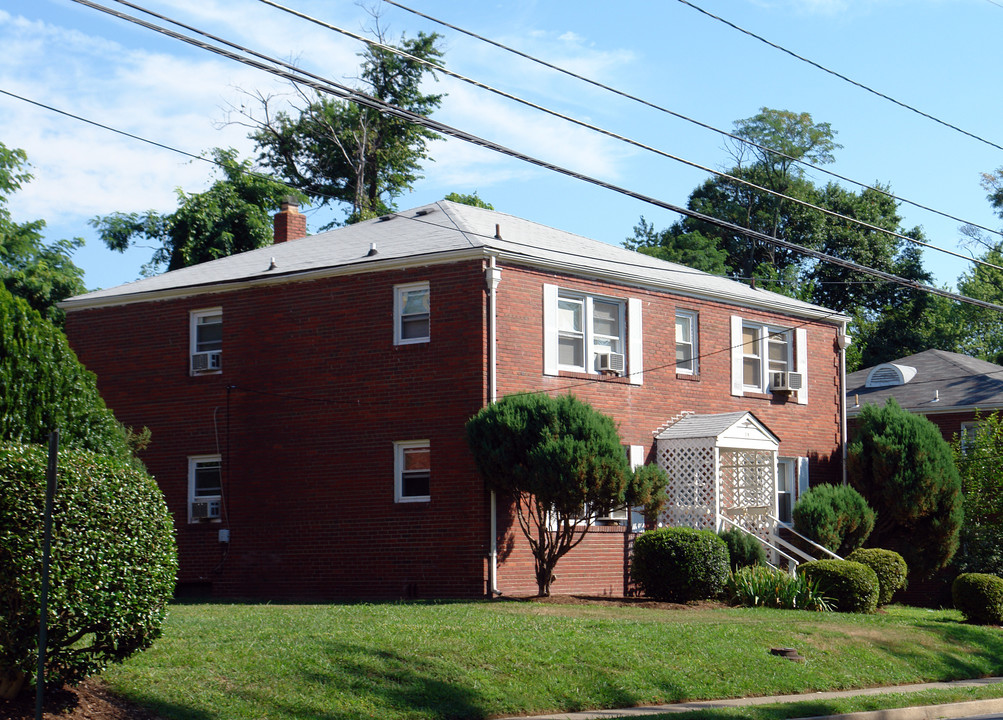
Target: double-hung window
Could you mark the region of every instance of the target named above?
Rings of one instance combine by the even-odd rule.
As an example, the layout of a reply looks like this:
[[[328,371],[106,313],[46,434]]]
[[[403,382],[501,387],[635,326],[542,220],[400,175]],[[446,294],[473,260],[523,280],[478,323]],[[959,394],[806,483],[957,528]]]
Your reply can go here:
[[[792,389],[797,391],[796,403],[807,404],[807,334],[804,328],[792,329],[765,323],[745,320],[738,316],[731,316],[732,395],[763,394],[777,391],[773,381],[777,373],[783,373],[788,382],[797,373],[797,382]]]
[[[194,311],[190,315],[190,371],[192,375],[199,374],[221,372],[222,329],[223,316],[221,307]]]
[[[697,315],[694,311],[676,310],[675,322],[676,373],[681,374],[696,375],[698,371]]]
[[[189,522],[195,523],[219,520],[221,515],[222,495],[221,470],[221,457],[217,455],[188,457],[189,495]]]
[[[641,306],[638,300],[605,297],[561,289],[552,285],[544,285],[544,370],[546,374],[556,375],[561,371],[588,373],[611,372],[628,377],[633,384],[641,384]]]
[[[428,440],[394,442],[395,454],[395,502],[401,503],[410,502],[426,502],[430,500],[430,444]]]
[[[422,282],[395,286],[394,329],[394,341],[395,345],[426,343],[430,341],[430,290],[428,282]]]

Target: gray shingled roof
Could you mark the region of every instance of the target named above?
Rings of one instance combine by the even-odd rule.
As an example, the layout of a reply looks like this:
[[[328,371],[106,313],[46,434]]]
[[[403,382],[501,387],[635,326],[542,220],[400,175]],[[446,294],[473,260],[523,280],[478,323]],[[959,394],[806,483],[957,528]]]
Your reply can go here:
[[[747,416],[757,425],[762,427],[770,436],[776,439],[775,435],[749,411],[734,411],[734,412],[711,414],[691,414],[682,418],[656,436],[660,440],[685,439],[707,439],[720,437],[741,421]]]
[[[208,262],[134,282],[69,298],[61,305],[67,310],[218,291],[249,284],[297,281],[311,277],[370,271],[497,255],[500,262],[520,264],[588,277],[598,277],[629,285],[662,289],[805,317],[846,321],[845,317],[823,308],[705,273],[495,211],[444,201],[423,207]],[[368,254],[373,244],[377,254]]]
[[[964,410],[977,408],[984,409],[1003,408],[1003,366],[955,353],[934,349],[892,361],[894,365],[916,368],[915,374],[906,384],[871,388],[866,387],[866,380],[872,368],[863,369],[847,375],[846,390],[848,415],[853,416],[866,404],[884,405],[889,397],[893,397],[904,409],[923,414],[959,409]]]

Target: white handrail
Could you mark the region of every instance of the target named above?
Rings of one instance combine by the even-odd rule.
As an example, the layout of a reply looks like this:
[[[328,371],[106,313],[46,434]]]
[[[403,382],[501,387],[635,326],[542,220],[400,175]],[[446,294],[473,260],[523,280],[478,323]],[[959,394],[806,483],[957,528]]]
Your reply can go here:
[[[835,553],[813,541],[805,536],[799,533],[790,526],[785,525],[786,529],[794,535],[819,550],[833,558],[833,559],[842,560],[843,558]],[[768,515],[769,519],[778,525],[780,525],[781,521],[771,515]]]
[[[800,562],[795,558],[789,555],[779,548],[767,541],[761,538],[723,515],[718,517],[742,532],[752,536],[758,541],[791,562],[796,567]]]

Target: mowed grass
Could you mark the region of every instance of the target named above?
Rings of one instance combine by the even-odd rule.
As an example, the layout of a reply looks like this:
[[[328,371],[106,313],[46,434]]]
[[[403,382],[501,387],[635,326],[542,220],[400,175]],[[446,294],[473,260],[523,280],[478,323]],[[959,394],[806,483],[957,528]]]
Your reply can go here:
[[[693,700],[781,694],[1003,675],[1003,633],[1000,629],[965,625],[956,611],[933,611],[893,606],[883,614],[869,616],[760,609],[661,610],[627,607],[500,601],[482,602],[315,605],[192,604],[172,606],[163,637],[152,648],[103,674],[111,688],[171,719],[225,719],[314,720],[479,718]],[[772,647],[795,647],[807,660],[799,664],[769,654]]]

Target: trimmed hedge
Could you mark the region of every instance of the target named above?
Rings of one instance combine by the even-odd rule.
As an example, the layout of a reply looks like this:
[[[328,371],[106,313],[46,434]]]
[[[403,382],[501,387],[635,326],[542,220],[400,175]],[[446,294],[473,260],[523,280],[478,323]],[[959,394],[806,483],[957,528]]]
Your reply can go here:
[[[728,547],[731,571],[734,572],[744,567],[766,565],[766,553],[761,542],[751,535],[736,529],[729,529],[719,534]]]
[[[850,486],[822,484],[811,488],[800,497],[793,507],[792,514],[795,530],[840,556],[844,556],[863,545],[875,527],[875,514],[861,494]]]
[[[678,527],[647,531],[635,539],[631,567],[631,576],[646,596],[660,600],[683,603],[694,600],[717,597],[723,592],[729,573],[729,560],[727,544],[712,531]]]
[[[818,589],[831,601],[836,611],[867,614],[876,612],[879,594],[879,582],[876,573],[869,567],[861,563],[844,560],[825,559],[804,563],[798,566],[798,573],[817,584]]]
[[[844,559],[851,561],[859,562],[871,568],[877,575],[879,582],[879,594],[878,605],[885,605],[889,603],[897,590],[905,588],[907,584],[908,567],[905,561],[899,553],[889,550],[878,548],[861,548],[853,552]]]
[[[952,586],[952,595],[955,607],[963,614],[968,622],[985,625],[1003,625],[1003,579],[997,576],[983,573],[965,573],[957,577]]]
[[[47,683],[74,683],[149,646],[159,635],[174,588],[177,565],[173,525],[162,494],[152,477],[131,461],[80,450],[60,450],[53,513],[46,675]],[[0,445],[0,678],[32,677],[36,668],[47,457],[46,447],[8,443]]]

